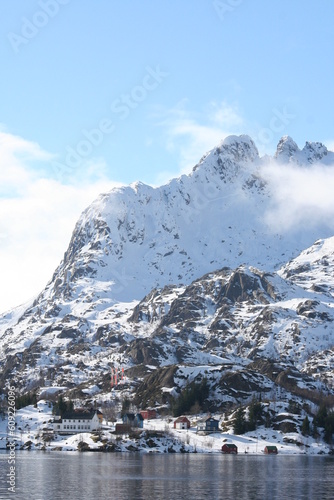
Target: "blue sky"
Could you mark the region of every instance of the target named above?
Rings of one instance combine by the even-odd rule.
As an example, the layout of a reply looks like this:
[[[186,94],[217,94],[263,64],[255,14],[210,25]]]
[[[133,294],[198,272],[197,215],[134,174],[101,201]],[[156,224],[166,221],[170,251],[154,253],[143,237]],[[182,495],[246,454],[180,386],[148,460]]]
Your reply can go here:
[[[0,3],[0,54],[2,66],[0,85],[0,269],[3,278],[0,296],[0,311],[26,300],[40,291],[63,256],[76,220],[82,211],[99,192],[108,190],[117,183],[130,183],[137,180],[156,185],[191,169],[201,156],[227,135],[245,133],[253,137],[261,153],[273,154],[280,136],[288,134],[302,147],[306,140],[323,141],[330,149],[334,147],[333,36],[334,3],[330,0],[151,0],[16,0]]]

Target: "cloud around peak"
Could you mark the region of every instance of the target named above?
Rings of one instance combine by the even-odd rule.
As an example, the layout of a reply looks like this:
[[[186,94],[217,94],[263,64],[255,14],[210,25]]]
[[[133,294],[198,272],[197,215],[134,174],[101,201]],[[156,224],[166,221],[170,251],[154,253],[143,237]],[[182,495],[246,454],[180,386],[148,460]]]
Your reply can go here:
[[[265,220],[274,231],[297,230],[305,226],[318,226],[334,231],[334,199],[333,195],[334,177],[334,165],[328,165],[315,162],[309,165],[300,165],[296,163],[280,163],[269,161],[261,168],[261,173],[269,184],[272,195],[270,206],[265,215]]]
[[[119,184],[111,182],[105,175],[105,163],[91,160],[77,175],[77,183],[65,184],[53,177],[52,162],[55,156],[45,151],[37,144],[2,130],[0,134],[0,270],[2,285],[0,292],[0,312],[20,304],[40,292],[52,276],[53,271],[62,258],[71,236],[76,221],[84,209],[100,194]]]

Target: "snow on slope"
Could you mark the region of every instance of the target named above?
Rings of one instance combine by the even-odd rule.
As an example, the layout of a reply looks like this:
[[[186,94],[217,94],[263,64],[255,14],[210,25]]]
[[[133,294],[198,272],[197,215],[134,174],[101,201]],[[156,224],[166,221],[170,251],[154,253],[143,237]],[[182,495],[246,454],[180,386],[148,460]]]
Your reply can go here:
[[[312,290],[316,292],[327,293],[334,297],[334,237],[316,241],[311,247],[306,249],[297,257],[282,267],[279,274],[286,279],[291,281],[308,290]]]
[[[5,367],[3,376],[20,371],[22,378],[36,384],[43,377],[58,383],[79,385],[107,371],[111,362],[137,364],[140,356],[155,356],[157,365],[179,362],[178,358],[187,362],[215,364],[235,356],[244,357],[260,354],[298,360],[301,370],[316,351],[331,350],[332,299],[321,295],[321,291],[331,292],[333,280],[325,256],[316,251],[310,253],[317,258],[293,279],[291,273],[298,264],[291,262],[276,275],[275,270],[321,237],[333,236],[314,226],[275,233],[267,224],[264,216],[271,201],[272,187],[262,175],[262,166],[268,162],[286,162],[307,165],[316,162],[334,165],[334,155],[319,143],[308,143],[301,152],[291,138],[285,137],[280,141],[275,159],[259,158],[255,143],[247,136],[231,136],[203,157],[190,175],[184,175],[157,189],[140,183],[117,189],[101,196],[85,210],[75,227],[71,241],[62,261],[46,288],[28,308],[15,310],[0,319],[0,359]],[[214,288],[223,286],[216,270],[228,266],[227,282],[240,265],[251,283],[261,283],[261,271],[272,273],[268,290],[257,290],[264,303],[252,295],[252,289],[244,289],[245,301],[236,301],[226,309],[217,307]],[[185,293],[183,312],[192,314],[193,288],[204,305],[192,327],[181,336],[184,317],[180,316],[179,322],[169,314]],[[142,319],[134,321],[137,303],[156,286],[146,305],[141,305]],[[171,335],[159,338],[158,328],[161,322]],[[316,288],[304,290],[309,278],[308,269],[314,270],[311,279]],[[214,273],[211,278],[203,277],[196,286],[190,283],[207,273]],[[268,291],[270,287],[280,290],[275,300]],[[260,334],[261,326],[268,328],[270,335]],[[213,348],[217,334],[224,341]],[[201,290],[207,288],[211,291],[202,297]],[[323,243],[324,250],[331,245],[330,240]],[[326,321],[328,330],[324,331],[321,321]],[[330,357],[326,368],[333,365]]]
[[[176,283],[188,283],[207,272],[224,266],[235,267],[241,264],[253,265],[268,270],[276,268],[321,237],[331,236],[330,231],[319,233],[319,228],[302,228],[278,233],[268,226],[264,216],[270,203],[271,193],[266,179],[262,177],[261,168],[268,159],[260,159],[255,145],[248,136],[231,136],[203,157],[190,175],[184,175],[159,188],[153,188],[139,182],[127,187],[117,188],[99,197],[82,215],[77,224],[63,261],[57,270],[45,296],[51,299],[74,297],[81,301],[98,297],[126,302],[140,299],[153,288]],[[324,154],[324,148],[315,143],[302,151],[294,151],[297,161],[311,162],[311,151],[318,161],[334,161],[334,153]],[[280,145],[281,151],[273,161],[280,161],[290,140],[286,137]]]

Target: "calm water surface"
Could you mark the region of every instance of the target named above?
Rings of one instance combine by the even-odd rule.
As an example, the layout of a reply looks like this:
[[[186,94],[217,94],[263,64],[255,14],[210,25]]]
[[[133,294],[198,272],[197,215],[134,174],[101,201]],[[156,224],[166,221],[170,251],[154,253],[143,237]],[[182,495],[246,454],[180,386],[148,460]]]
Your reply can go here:
[[[205,499],[271,499],[334,499],[334,457],[285,456],[235,456],[192,454],[187,455],[177,454],[150,455],[115,453],[110,454],[58,452],[47,453],[39,452],[16,452],[16,494],[7,491],[8,456],[7,452],[0,452],[0,498],[18,500],[55,500],[62,499],[81,500],[92,499],[137,500],[146,499],[150,500],[163,499],[173,500],[184,499],[198,500]]]

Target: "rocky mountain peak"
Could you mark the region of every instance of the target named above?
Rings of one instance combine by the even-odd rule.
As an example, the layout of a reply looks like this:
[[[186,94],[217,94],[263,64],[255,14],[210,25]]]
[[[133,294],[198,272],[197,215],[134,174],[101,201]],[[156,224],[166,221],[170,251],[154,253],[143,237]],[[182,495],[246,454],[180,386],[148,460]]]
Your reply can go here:
[[[290,136],[286,135],[281,138],[277,146],[277,149],[274,157],[280,160],[288,161],[291,157],[294,157],[296,153],[300,151],[297,144],[296,143]]]
[[[290,162],[302,165],[312,164],[318,162],[328,164],[334,161],[334,153],[328,151],[325,145],[320,142],[306,142],[302,150],[300,150],[295,141],[289,136],[284,136],[279,141],[275,155],[275,159],[281,163],[283,162],[288,163]]]
[[[247,135],[242,135],[238,136],[232,135],[225,138],[219,145],[216,150],[220,154],[232,158],[236,162],[250,162],[254,161],[259,158],[258,150],[255,144],[251,138]]]
[[[328,152],[328,151],[325,145],[324,145],[320,142],[309,142],[307,141],[302,151],[306,156],[309,163],[313,163],[320,160],[325,156],[327,156]]]

